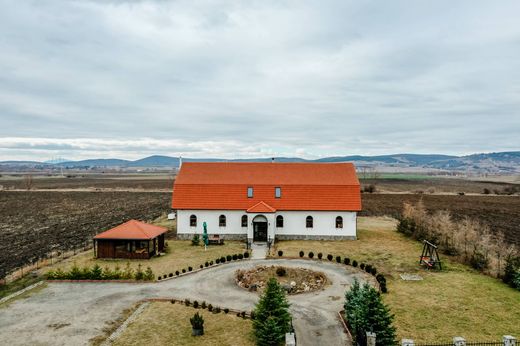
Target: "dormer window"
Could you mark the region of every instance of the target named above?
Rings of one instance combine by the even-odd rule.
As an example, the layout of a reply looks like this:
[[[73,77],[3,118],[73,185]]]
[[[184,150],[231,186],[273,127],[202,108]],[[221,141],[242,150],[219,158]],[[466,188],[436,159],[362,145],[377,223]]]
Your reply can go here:
[[[248,187],[247,190],[247,197],[249,198],[253,198],[253,187]]]
[[[275,198],[281,198],[281,187],[275,187]]]

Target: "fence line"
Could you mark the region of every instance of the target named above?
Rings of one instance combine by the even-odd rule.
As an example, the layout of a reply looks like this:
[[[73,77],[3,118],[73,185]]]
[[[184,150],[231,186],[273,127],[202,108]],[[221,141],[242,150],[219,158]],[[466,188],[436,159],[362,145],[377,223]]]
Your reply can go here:
[[[87,241],[81,245],[65,251],[59,250],[54,250],[50,252],[40,256],[34,263],[29,264],[16,268],[12,270],[8,273],[0,280],[0,284],[7,284],[14,281],[22,278],[28,275],[32,272],[41,268],[61,262],[67,259],[72,257],[81,252],[83,252],[94,249],[91,241]]]

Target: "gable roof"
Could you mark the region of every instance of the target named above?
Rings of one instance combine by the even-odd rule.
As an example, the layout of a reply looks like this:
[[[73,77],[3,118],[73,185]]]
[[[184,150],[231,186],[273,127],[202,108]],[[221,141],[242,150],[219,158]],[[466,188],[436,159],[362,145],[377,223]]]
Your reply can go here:
[[[143,240],[147,240],[155,238],[160,235],[166,232],[168,230],[163,227],[152,225],[139,221],[133,219],[104,232],[97,234],[93,239],[122,239]]]
[[[360,187],[353,164],[349,163],[258,163],[226,162],[190,162],[182,165],[174,184],[172,204],[172,209],[196,210],[200,209],[213,210],[246,210],[262,202],[276,210],[284,210],[361,211]],[[253,198],[247,198],[247,187],[253,187]],[[281,187],[281,198],[275,198],[275,187]]]
[[[262,201],[261,201],[247,209],[246,212],[251,213],[272,213],[276,212],[276,209],[270,206],[264,202]]]

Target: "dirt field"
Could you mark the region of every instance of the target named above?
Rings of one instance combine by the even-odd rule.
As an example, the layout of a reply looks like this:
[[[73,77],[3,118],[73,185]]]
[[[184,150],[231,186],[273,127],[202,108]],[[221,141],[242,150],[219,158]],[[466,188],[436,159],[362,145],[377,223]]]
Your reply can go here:
[[[391,194],[363,194],[362,199],[363,207],[362,216],[381,216],[385,215],[396,216],[400,214],[402,210],[404,202],[411,203],[415,203],[422,199],[427,209],[431,211],[440,210],[448,210],[457,218],[461,218],[466,216],[477,219],[486,223],[496,232],[503,232],[508,240],[520,246],[520,196],[469,196],[447,195]]]
[[[32,175],[32,189],[104,189],[125,189],[148,190],[156,190],[171,191],[173,184],[173,176],[162,174],[128,174],[124,175],[110,174],[71,174],[67,177],[45,176]],[[4,190],[21,189],[26,189],[26,182],[23,175],[4,175],[0,177],[0,185]]]
[[[132,218],[144,220],[152,220],[169,211],[171,193],[163,193],[143,192],[139,193],[125,192],[17,192],[1,191],[0,196],[0,249],[0,278],[13,269],[31,263],[42,256],[53,251],[64,251],[84,245],[91,241],[93,235]]]

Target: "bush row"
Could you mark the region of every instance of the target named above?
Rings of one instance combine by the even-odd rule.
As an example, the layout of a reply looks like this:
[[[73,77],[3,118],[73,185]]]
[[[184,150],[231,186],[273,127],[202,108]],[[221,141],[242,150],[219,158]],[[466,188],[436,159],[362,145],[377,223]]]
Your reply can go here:
[[[242,253],[224,256],[211,261],[207,261],[203,264],[200,264],[199,267],[200,269],[211,266],[215,264],[230,262],[233,260],[240,260],[249,258],[250,254],[247,251],[242,254]],[[158,276],[158,280],[165,279],[169,277],[173,277],[174,275],[178,276],[182,273],[190,272],[193,271],[193,267],[189,266],[188,268],[183,268],[180,272],[178,269],[175,273],[171,272],[171,273]]]
[[[200,308],[202,309],[206,309],[211,312],[217,314],[223,312],[227,315],[230,311],[230,309],[226,308],[222,308],[218,306],[214,306],[211,304],[207,304],[204,300],[200,303],[196,300],[191,301],[190,299],[185,299],[183,303],[183,304],[187,306],[191,306],[196,309]],[[238,317],[246,318],[248,317],[247,312],[245,311],[241,311],[236,313],[237,318]],[[250,312],[249,317],[254,320],[254,312]],[[172,299],[171,303],[175,305],[176,301]]]
[[[387,293],[386,279],[383,274],[378,274],[377,268],[369,264],[362,263],[358,263],[356,260],[352,260],[348,257],[334,256],[331,254],[329,254],[325,257],[330,261],[334,260],[338,263],[342,263],[345,265],[351,265],[354,267],[359,267],[361,269],[374,276],[378,282],[380,286],[382,293]],[[308,253],[308,258],[313,259],[315,255],[312,251]],[[299,257],[302,258],[305,256],[305,252],[302,249],[299,253]],[[317,253],[317,258],[321,260],[323,257],[323,253]],[[278,256],[281,257],[283,256],[283,251],[278,249]]]
[[[79,268],[76,264],[69,270],[64,271],[60,268],[47,272],[46,278],[50,280],[144,280],[149,281],[154,279],[154,274],[150,267],[148,267],[143,271],[141,266],[139,263],[137,270],[132,269],[128,262],[126,266],[122,271],[118,265],[114,270],[107,267],[102,269],[97,263],[92,267],[87,267]]]

